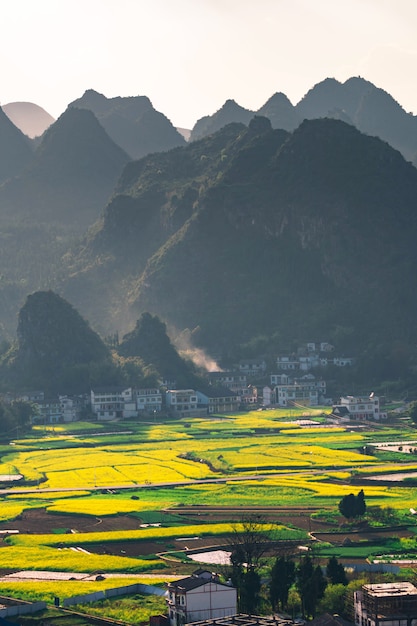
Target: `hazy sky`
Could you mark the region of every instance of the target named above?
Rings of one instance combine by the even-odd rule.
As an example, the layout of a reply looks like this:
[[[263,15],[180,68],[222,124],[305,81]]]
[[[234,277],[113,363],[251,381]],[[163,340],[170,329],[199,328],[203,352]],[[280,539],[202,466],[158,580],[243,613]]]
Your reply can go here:
[[[156,109],[167,115],[176,126],[191,128],[199,117],[215,112],[230,97],[246,108],[257,109],[275,92],[282,91],[295,104],[313,85],[327,77],[333,77],[341,81],[360,75],[387,91],[407,110],[417,114],[417,0],[1,0],[0,65],[1,69],[0,102],[29,101],[40,105],[55,117],[59,116],[70,102],[91,88],[109,97],[147,95]]]

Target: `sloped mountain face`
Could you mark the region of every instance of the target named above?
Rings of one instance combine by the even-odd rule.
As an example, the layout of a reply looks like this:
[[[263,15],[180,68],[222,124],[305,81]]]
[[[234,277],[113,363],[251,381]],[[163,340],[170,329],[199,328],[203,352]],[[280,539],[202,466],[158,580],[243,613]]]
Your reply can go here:
[[[130,158],[108,136],[95,117],[90,111],[72,108],[68,110],[49,128],[36,152],[34,161],[20,176],[2,187],[0,191],[0,214],[43,222],[63,224],[73,227],[75,232],[80,232],[94,221],[105,204],[123,168]]]
[[[254,112],[244,108],[239,105],[233,100],[229,99],[225,103],[218,111],[211,116],[206,116],[197,121],[191,132],[190,140],[193,141],[213,133],[219,130],[230,123],[242,123],[247,125],[254,115]]]
[[[41,136],[56,120],[46,111],[41,107],[33,103],[27,102],[13,102],[2,106],[3,110],[16,127],[20,129],[26,136],[33,138]]]
[[[64,384],[77,377],[84,376],[88,387],[88,367],[94,364],[98,365],[109,360],[109,352],[99,337],[73,307],[66,301],[51,291],[33,293],[29,296],[19,313],[17,333],[18,343],[8,368],[3,373],[6,377],[15,378],[22,384],[26,381],[41,385],[42,389],[57,392],[61,383],[61,394]]]
[[[285,95],[281,93],[276,93],[258,110],[257,115],[265,117],[269,119],[273,128],[291,131],[295,129],[300,123],[302,119],[297,113],[296,109]]]
[[[78,267],[85,281],[92,259],[108,252],[107,274],[131,275],[124,288],[129,291],[133,315],[150,310],[179,329],[199,327],[200,342],[217,352],[260,335],[278,335],[300,341],[312,336],[331,337],[337,327],[351,330],[353,351],[373,342],[416,341],[417,332],[416,248],[417,222],[417,170],[386,143],[364,135],[350,125],[331,119],[306,121],[292,134],[271,129],[266,120],[256,119],[247,130],[242,126],[228,127],[206,139],[165,156],[165,163],[145,160],[127,167],[119,193],[108,208],[101,228],[87,245]],[[110,232],[121,241],[121,233],[129,231],[140,250],[143,240],[159,240],[158,247],[137,258],[137,271],[125,261],[121,243],[110,246]],[[213,169],[204,175],[197,149],[204,152]],[[217,170],[212,164],[215,151],[208,153],[207,147],[217,139],[219,160]],[[192,174],[198,190],[185,182],[183,169]],[[165,181],[163,194],[157,181]],[[193,189],[192,201],[186,199]]]
[[[313,119],[327,116],[328,111],[338,109],[344,110],[344,92],[343,85],[338,81],[332,78],[327,78],[310,89],[307,93],[297,105],[296,108],[298,114],[301,119]]]
[[[135,280],[145,268],[148,259],[162,249],[171,237],[180,237],[182,230],[198,209],[200,199],[217,178],[228,168],[235,155],[249,139],[251,135],[243,124],[233,124],[224,128],[218,133],[169,152],[150,155],[143,159],[130,163],[125,167],[113,197],[105,210],[103,219],[95,225],[79,250],[74,252],[65,271],[71,275],[62,286],[63,294],[89,319],[98,321],[108,332],[130,327],[140,315],[128,312],[126,294],[131,280]],[[102,290],[102,284],[106,284],[106,299],[103,303]],[[96,305],[97,300],[102,302],[99,311]],[[108,327],[111,319],[115,325]]]
[[[0,106],[0,183],[19,174],[31,161],[33,157],[33,153],[28,139],[12,122]]]
[[[69,107],[91,110],[97,118],[110,137],[133,159],[138,159],[150,153],[168,150],[175,147],[185,145],[185,139],[162,113],[156,111],[148,98],[144,96],[130,97],[118,97],[109,99],[93,90],[87,90],[82,97],[72,102]]]

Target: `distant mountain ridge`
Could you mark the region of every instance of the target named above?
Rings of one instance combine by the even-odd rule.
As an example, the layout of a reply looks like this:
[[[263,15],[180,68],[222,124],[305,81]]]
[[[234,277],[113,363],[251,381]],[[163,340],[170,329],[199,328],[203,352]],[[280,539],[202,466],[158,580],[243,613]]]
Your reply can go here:
[[[2,106],[3,110],[16,127],[20,129],[24,134],[30,138],[40,137],[56,120],[43,108],[33,103],[27,102],[12,102]]]
[[[165,115],[155,110],[149,98],[145,96],[108,98],[91,89],[86,91],[82,97],[70,103],[69,107],[73,107],[91,110],[95,115],[108,134],[131,158],[138,159],[150,153],[164,151],[185,144],[185,139],[172,124]]]
[[[284,94],[275,94],[257,111],[250,111],[229,100],[216,112],[198,120],[192,130],[190,139],[195,140],[220,129],[224,124],[234,121],[247,124],[254,114],[263,115],[270,119],[273,127],[292,131],[305,119],[311,119],[327,117],[341,119],[354,125],[364,133],[381,138],[400,151],[407,160],[417,163],[417,118],[410,113],[406,113],[391,95],[360,77],[353,77],[342,83],[332,78],[328,78],[312,87],[294,107]]]

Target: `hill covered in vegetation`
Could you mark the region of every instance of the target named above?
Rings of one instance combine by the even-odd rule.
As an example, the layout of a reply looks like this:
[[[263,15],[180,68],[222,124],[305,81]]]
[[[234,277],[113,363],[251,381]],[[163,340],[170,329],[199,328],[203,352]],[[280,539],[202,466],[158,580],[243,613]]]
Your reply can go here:
[[[368,137],[343,121],[328,119],[306,121],[292,133],[272,129],[268,119],[257,117],[248,126],[232,123],[213,135],[174,151],[149,157],[128,165],[101,221],[71,260],[72,278],[63,284],[64,293],[92,319],[94,298],[90,296],[107,277],[109,307],[105,313],[120,321],[136,318],[144,311],[152,311],[180,330],[188,328],[205,348],[220,353],[260,336],[281,338],[281,345],[321,336],[336,342],[341,335],[350,336],[351,351],[365,352],[383,346],[388,352],[399,343],[409,347],[415,339],[417,299],[415,293],[417,171],[399,153],[377,138]],[[128,306],[122,310],[120,304],[123,294],[128,295]]]
[[[4,391],[39,389],[49,394],[88,393],[92,387],[106,385],[111,387],[118,385],[139,387],[144,386],[159,386],[166,377],[187,386],[197,381],[197,377],[193,367],[181,358],[171,343],[164,324],[156,317],[145,313],[137,323],[135,329],[124,337],[120,345],[116,342],[109,348],[71,304],[52,291],[40,291],[30,295],[19,312],[17,332],[17,340],[2,357],[0,368],[2,383],[1,387]]]

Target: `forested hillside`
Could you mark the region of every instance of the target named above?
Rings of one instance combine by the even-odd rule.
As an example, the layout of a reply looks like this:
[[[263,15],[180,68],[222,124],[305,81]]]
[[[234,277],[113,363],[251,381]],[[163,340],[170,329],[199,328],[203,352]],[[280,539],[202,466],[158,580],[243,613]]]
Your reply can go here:
[[[110,295],[101,323],[130,324],[144,311],[153,311],[178,329],[189,328],[204,346],[217,352],[260,336],[281,337],[283,342],[308,340],[312,336],[324,336],[331,340],[341,333],[351,336],[351,350],[368,350],[383,345],[389,350],[397,341],[409,346],[416,336],[415,244],[416,228],[417,171],[401,155],[379,139],[368,137],[342,121],[329,119],[306,121],[291,134],[273,129],[265,118],[255,118],[248,128],[231,124],[216,134],[169,153],[148,157],[127,167],[103,219],[72,260],[72,277],[62,285],[67,297],[91,317],[94,299],[105,276]],[[126,307],[122,306],[122,295],[127,296]]]

